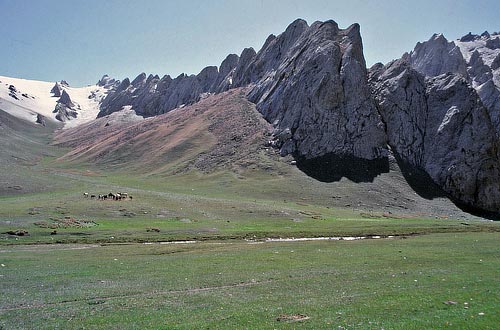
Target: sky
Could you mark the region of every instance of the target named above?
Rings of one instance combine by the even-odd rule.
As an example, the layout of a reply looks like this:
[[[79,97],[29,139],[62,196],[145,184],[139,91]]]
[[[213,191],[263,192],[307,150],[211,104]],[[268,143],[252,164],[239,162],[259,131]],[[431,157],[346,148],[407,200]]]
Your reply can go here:
[[[104,73],[118,79],[133,78],[142,72],[175,77],[181,73],[196,74],[205,66],[220,64],[229,53],[240,54],[245,47],[252,47],[258,52],[269,34],[281,34],[294,19],[303,18],[309,23],[333,19],[343,29],[354,23],[360,23],[367,66],[380,62],[385,63],[413,49],[417,42],[427,40],[435,33],[442,33],[450,40],[457,39],[469,32],[476,33],[500,31],[500,0],[455,1],[447,0],[380,0],[376,1],[344,0],[182,0],[105,0],[0,0],[0,75],[21,78],[48,81],[67,80],[73,87],[95,84]]]

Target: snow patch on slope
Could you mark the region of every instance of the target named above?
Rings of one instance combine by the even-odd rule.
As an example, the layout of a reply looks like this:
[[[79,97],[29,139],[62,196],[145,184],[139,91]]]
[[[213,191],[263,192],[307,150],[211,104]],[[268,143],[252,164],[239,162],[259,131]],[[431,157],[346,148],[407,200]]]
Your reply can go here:
[[[118,123],[129,123],[141,121],[145,120],[145,118],[141,116],[137,115],[136,111],[134,110],[132,106],[128,105],[129,106],[124,106],[123,105],[122,110],[118,111],[104,117],[107,119],[107,125],[110,125]]]
[[[35,122],[38,114],[55,121],[55,116],[52,112],[54,109],[58,98],[52,97],[50,91],[55,83],[22,79],[0,76],[0,109],[16,117],[27,120],[31,122]],[[9,88],[13,85],[16,91],[15,95],[17,99],[12,96],[13,94]]]
[[[16,117],[32,122],[36,122],[37,116],[42,114],[47,120],[57,121],[54,111],[59,98],[54,96],[51,90],[56,82],[47,82],[15,78],[0,76],[0,109]],[[104,87],[95,85],[83,87],[70,87],[64,84],[59,84],[69,95],[74,105],[74,109],[77,113],[77,117],[64,123],[64,128],[74,127],[95,119],[99,111],[99,107],[100,103],[105,96],[108,90]]]
[[[77,103],[80,109],[77,111],[78,115],[76,118],[66,122],[64,128],[76,127],[82,124],[90,121],[96,118],[99,111],[99,107],[100,103],[105,96],[108,91],[103,87],[95,85],[90,86],[77,88],[67,87],[63,87],[67,92],[70,96],[73,102]]]

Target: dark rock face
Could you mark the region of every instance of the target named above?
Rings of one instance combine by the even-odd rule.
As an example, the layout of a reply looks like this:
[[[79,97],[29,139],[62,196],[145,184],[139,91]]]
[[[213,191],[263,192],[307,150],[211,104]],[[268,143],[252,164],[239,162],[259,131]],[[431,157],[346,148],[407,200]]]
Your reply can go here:
[[[462,37],[461,37],[460,41],[463,42],[468,42],[476,40],[476,39],[480,37],[477,35],[473,35],[470,31],[468,34]]]
[[[427,118],[426,86],[424,76],[411,69],[407,61],[409,56],[404,59],[387,64],[384,68],[376,68],[370,69],[370,80],[379,105],[379,109],[386,126],[386,132],[389,144],[394,152],[402,159],[413,166],[422,167],[424,160],[424,150],[425,126]]]
[[[60,99],[56,102],[63,104],[68,107],[71,108],[75,106],[73,102],[72,102],[70,97],[68,93],[64,90],[63,89]]]
[[[500,210],[500,161],[498,153],[499,147],[497,138],[487,110],[482,104],[476,93],[463,77],[449,74],[429,79],[427,88],[429,113],[427,131],[432,133],[427,135],[426,169],[433,179],[455,198],[462,202],[489,210],[496,211]]]
[[[251,69],[251,65],[256,58],[257,54],[253,48],[245,48],[241,54],[237,65],[235,69],[235,72],[232,78],[235,85],[238,86],[245,86],[251,83],[253,78],[250,71]]]
[[[9,96],[17,100],[19,100],[19,97],[17,95],[18,92],[15,86],[13,85],[9,85],[8,89],[9,91]]]
[[[491,67],[492,70],[498,70],[496,69],[500,68],[500,53],[499,53],[492,62]]]
[[[57,103],[53,112],[54,113],[56,113],[56,119],[62,122],[64,122],[73,118],[77,118],[77,112],[74,110],[68,107],[62,103]]]
[[[491,69],[485,64],[480,54],[477,50],[471,55],[468,65],[468,69],[467,71],[470,77],[473,77],[474,81],[478,84],[483,84],[488,81],[492,79],[493,75]]]
[[[37,114],[36,124],[37,123],[43,125],[41,126],[46,126],[46,124],[45,117],[43,115],[39,114]]]
[[[99,86],[103,87],[107,89],[112,89],[117,88],[120,83],[119,81],[112,78],[107,75],[104,75],[97,83],[96,85]]]
[[[495,37],[497,38],[490,38],[487,40],[486,41],[485,46],[488,48],[493,50],[498,49],[500,48],[500,37]],[[488,36],[489,38],[489,35]]]
[[[53,87],[50,92],[52,93],[54,97],[61,97],[63,89],[62,88],[61,86],[57,81]]]
[[[131,82],[126,77],[114,91],[110,91],[108,95],[101,103],[99,117],[121,110],[124,106],[131,105],[137,114],[147,117],[164,113],[169,111],[184,104],[194,103],[200,99],[200,94],[204,92],[200,86],[200,82],[206,86],[211,78],[206,75],[210,75],[210,69],[205,69],[200,74],[200,80],[195,76],[188,76],[183,74],[174,79],[167,75],[161,79],[156,76],[150,76],[149,80],[144,73],[140,75]]]
[[[62,90],[62,92],[61,96],[57,102],[54,110],[53,113],[56,113],[56,119],[63,122],[77,117],[77,113],[75,109],[75,105],[72,101],[68,93],[64,90]]]

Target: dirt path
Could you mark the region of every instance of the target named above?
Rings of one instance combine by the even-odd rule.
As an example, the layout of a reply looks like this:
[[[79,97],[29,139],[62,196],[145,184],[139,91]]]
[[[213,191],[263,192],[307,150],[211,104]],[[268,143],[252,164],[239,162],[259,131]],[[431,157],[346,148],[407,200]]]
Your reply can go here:
[[[254,281],[244,282],[235,284],[218,286],[178,290],[162,290],[158,291],[134,293],[108,296],[85,298],[70,300],[65,300],[58,302],[14,306],[0,307],[0,313],[10,311],[32,309],[39,309],[48,307],[81,302],[86,302],[90,304],[100,304],[113,299],[127,298],[146,297],[164,295],[187,294],[193,294],[212,291],[246,287],[260,285],[270,283],[272,280],[257,282],[259,281]]]
[[[8,247],[13,248],[9,250],[1,249],[0,253],[23,252],[27,251],[32,252],[44,252],[58,250],[58,251],[65,250],[79,250],[95,248],[102,247],[98,244],[33,244],[33,245],[30,244],[26,245],[12,245]]]

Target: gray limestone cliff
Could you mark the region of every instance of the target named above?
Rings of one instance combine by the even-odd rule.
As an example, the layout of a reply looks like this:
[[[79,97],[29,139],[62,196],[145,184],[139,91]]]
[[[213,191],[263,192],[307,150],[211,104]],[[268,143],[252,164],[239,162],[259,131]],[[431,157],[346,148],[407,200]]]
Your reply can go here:
[[[342,31],[334,21],[316,22],[309,27],[304,21],[297,21],[281,35],[269,42],[257,55],[258,62],[250,66],[250,70],[261,76],[249,94],[249,100],[257,104],[257,108],[269,122],[273,123],[277,134],[283,136],[286,131],[286,138],[280,141],[282,155],[292,154],[300,158],[311,159],[331,154],[340,156],[347,155],[369,160],[383,158],[387,155],[385,133],[367,82],[367,74],[359,28],[357,23]],[[260,67],[265,69],[259,74]]]
[[[458,40],[448,41],[442,34],[435,34],[427,42],[419,43],[411,53],[409,61],[412,68],[426,76],[433,77],[446,73],[458,74],[464,77],[476,91],[487,110],[499,136],[500,134],[500,69],[500,36],[496,33],[491,34],[486,31],[480,35],[468,34]]]
[[[386,127],[388,142],[394,153],[404,162],[427,173],[433,181],[459,203],[472,207],[493,212],[500,212],[500,159],[499,155],[500,145],[488,111],[466,77],[462,74],[449,72],[436,76],[426,76],[418,71],[424,71],[421,66],[414,68],[410,57],[407,53],[402,59],[390,63],[385,66],[377,65],[370,69],[370,82]]]

